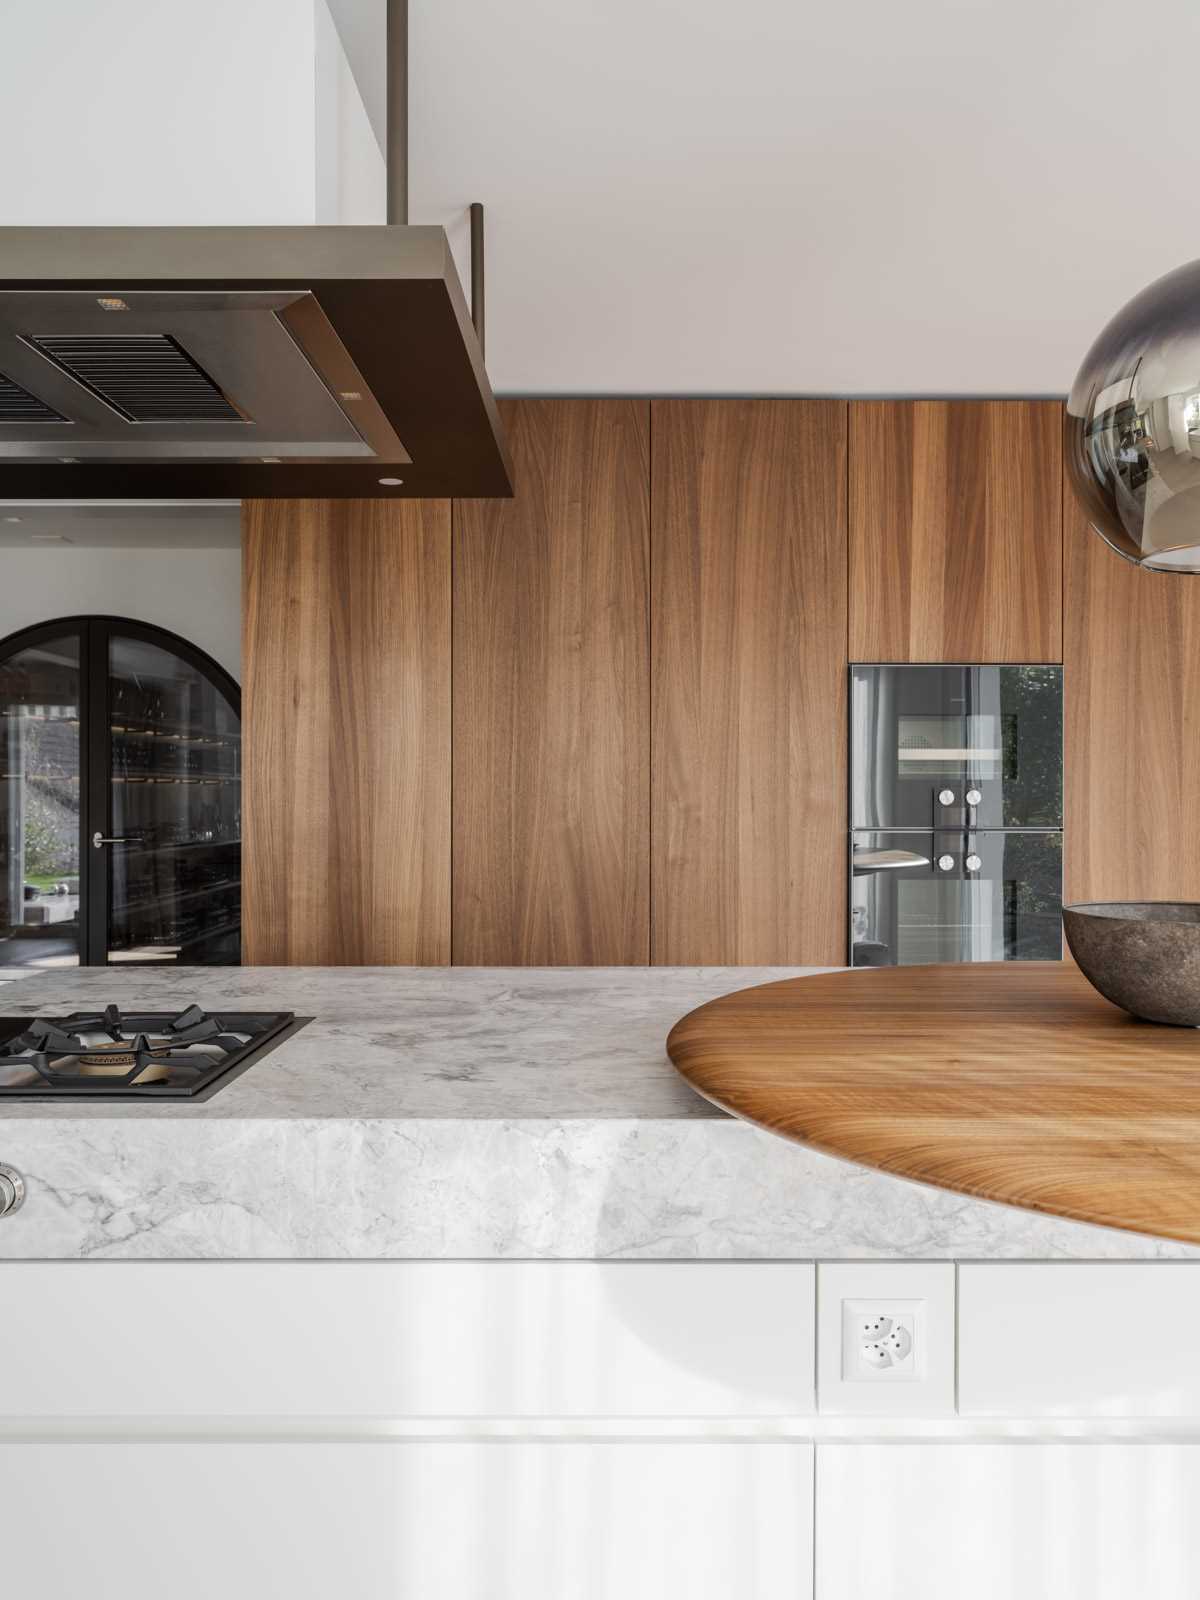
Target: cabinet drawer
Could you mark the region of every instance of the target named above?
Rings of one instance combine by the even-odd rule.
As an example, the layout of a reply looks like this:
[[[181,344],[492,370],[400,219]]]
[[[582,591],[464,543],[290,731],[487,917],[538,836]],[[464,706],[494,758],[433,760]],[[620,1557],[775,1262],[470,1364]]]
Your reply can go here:
[[[1196,1336],[1200,1325],[1200,1263],[1089,1264],[964,1266],[959,1278],[959,1411],[964,1415],[1081,1416],[1200,1416],[1200,1362]]]
[[[806,1444],[758,1443],[422,1443],[407,1444],[0,1444],[0,1535],[6,1592],[25,1600],[224,1600],[576,1600],[730,1600],[808,1600],[812,1593],[812,1447]]]
[[[1193,1509],[1200,1490],[1200,1448],[1194,1445],[989,1443],[820,1445],[816,1465],[816,1592],[821,1600],[1130,1600],[1196,1600],[1200,1526]]]
[[[7,1263],[0,1266],[0,1417],[61,1416],[461,1417],[768,1416],[808,1413],[813,1407],[813,1268],[796,1264],[381,1263],[138,1263]]]

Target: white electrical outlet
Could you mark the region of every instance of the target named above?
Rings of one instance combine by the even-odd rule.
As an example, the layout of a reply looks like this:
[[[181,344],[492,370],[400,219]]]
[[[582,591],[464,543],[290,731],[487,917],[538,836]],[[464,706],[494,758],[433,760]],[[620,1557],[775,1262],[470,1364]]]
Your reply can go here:
[[[919,1382],[925,1377],[925,1302],[921,1300],[885,1300],[847,1299],[842,1301],[842,1380],[853,1382]]]
[[[818,1409],[826,1416],[952,1417],[955,1411],[955,1267],[951,1262],[853,1261],[818,1264]]]

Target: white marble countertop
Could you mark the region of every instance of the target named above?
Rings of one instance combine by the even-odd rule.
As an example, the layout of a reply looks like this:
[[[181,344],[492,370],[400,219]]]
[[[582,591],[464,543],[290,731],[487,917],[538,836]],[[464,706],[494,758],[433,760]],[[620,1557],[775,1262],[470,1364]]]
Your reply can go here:
[[[129,1103],[1,1103],[0,1118],[164,1118],[185,1120],[365,1118],[369,1119],[716,1118],[722,1115],[678,1077],[665,1054],[665,1037],[678,1017],[720,994],[816,969],[772,968],[191,968],[168,969],[79,968],[29,977],[0,987],[0,1015],[56,1015],[115,1003],[124,1009],[169,1009],[183,997],[211,1011],[287,1011],[312,1019],[205,1101]]]
[[[792,1259],[1126,1259],[1199,1256],[1195,1247],[1073,1223],[930,1189],[821,1155],[726,1116],[690,1091],[668,1063],[663,1044],[671,1025],[688,1010],[730,990],[816,970],[771,968],[381,969],[196,968],[168,970],[83,969],[32,976],[0,987],[0,1012],[10,1015],[72,1011],[106,1003],[164,1009],[181,996],[212,1009],[291,1010],[315,1019],[203,1103],[193,1104],[0,1104],[0,1156],[27,1179],[27,1204],[0,1222],[0,1259],[165,1258]]]

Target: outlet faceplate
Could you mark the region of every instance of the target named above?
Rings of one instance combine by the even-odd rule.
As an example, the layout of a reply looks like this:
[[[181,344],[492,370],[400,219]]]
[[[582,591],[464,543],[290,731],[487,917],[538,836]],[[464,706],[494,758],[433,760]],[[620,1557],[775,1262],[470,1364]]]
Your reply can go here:
[[[925,1375],[925,1301],[918,1300],[843,1299],[842,1307],[842,1380],[852,1382],[921,1382]]]
[[[818,1358],[818,1403],[821,1414],[832,1416],[934,1417],[955,1415],[955,1264],[948,1262],[884,1261],[821,1262],[817,1270]],[[886,1332],[879,1319],[888,1320]]]

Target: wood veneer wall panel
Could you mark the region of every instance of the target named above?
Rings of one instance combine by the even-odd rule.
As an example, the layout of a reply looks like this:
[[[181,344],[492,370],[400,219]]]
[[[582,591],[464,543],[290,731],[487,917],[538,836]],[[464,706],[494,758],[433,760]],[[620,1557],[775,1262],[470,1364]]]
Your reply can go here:
[[[454,504],[454,797],[453,946],[456,964],[567,965],[643,964],[649,959],[649,742],[648,582],[649,406],[644,400],[533,400],[503,401],[501,412],[515,467],[516,495],[512,501],[461,501]]]
[[[244,959],[253,964],[440,964],[449,961],[450,635],[450,509],[448,501],[270,501],[248,501],[243,510],[244,842]]]
[[[1113,553],[1090,528],[1067,483],[1064,487],[1065,569],[1065,899],[1077,900],[1177,899],[1200,900],[1200,853],[1195,842],[1200,831],[1200,583],[1192,578],[1140,570]]]
[[[1057,401],[861,401],[850,407],[850,659],[863,661],[1054,662],[1062,660],[1061,406]]]
[[[846,848],[846,482],[847,408],[845,402],[788,400],[656,400],[652,411],[653,961],[662,964],[843,963],[845,958]]]

